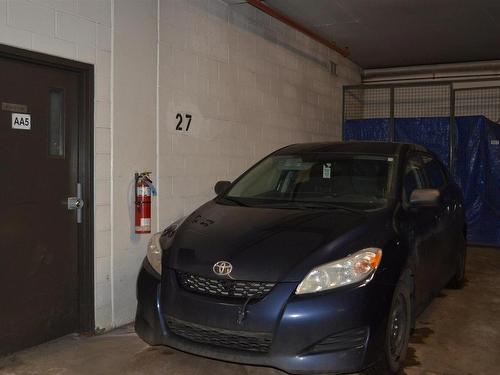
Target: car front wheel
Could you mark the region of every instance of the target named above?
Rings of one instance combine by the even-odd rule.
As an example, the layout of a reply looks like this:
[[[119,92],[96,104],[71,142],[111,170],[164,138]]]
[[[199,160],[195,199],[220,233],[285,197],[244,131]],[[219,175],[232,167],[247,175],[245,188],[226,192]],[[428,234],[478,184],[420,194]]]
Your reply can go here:
[[[386,334],[384,346],[384,355],[375,367],[365,372],[367,374],[374,374],[378,375],[387,374],[396,374],[400,372],[404,365],[406,357],[412,324],[412,315],[413,303],[412,301],[413,279],[408,271],[403,276],[399,281],[394,293],[386,330]]]

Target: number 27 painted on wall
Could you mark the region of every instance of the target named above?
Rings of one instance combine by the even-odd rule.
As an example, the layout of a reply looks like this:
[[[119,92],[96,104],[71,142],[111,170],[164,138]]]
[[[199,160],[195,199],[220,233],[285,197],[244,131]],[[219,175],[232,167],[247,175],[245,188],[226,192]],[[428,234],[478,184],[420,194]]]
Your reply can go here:
[[[181,113],[177,113],[176,118],[177,121],[176,130],[181,131],[189,131],[190,125],[191,125],[192,115],[190,114],[186,114],[183,116]],[[185,117],[187,121],[187,125],[183,129],[183,124],[184,116]]]

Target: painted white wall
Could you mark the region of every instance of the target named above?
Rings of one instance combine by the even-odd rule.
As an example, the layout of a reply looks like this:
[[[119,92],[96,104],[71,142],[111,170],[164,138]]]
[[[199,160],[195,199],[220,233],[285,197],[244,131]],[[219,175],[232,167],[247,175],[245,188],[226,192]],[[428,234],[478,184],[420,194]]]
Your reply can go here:
[[[134,213],[133,209],[134,173],[147,170],[152,172],[156,177],[156,139],[157,45],[157,0],[121,0],[115,2],[114,13],[114,72],[113,79],[114,85],[113,148],[113,208],[112,212],[113,232],[113,244],[111,258],[112,297],[110,301],[112,308],[111,323],[114,327],[133,321],[135,306],[135,283],[140,264],[144,256],[149,235],[134,235]],[[157,224],[153,221],[153,229]]]
[[[151,170],[160,194],[154,198],[155,228],[159,230],[175,220],[192,212],[197,206],[213,197],[213,186],[219,179],[233,179],[269,152],[290,143],[324,140],[339,140],[342,114],[342,85],[360,82],[360,70],[355,64],[248,5],[229,5],[219,0],[121,0],[115,2],[114,23],[113,215],[112,286],[112,327],[133,320],[135,309],[135,284],[138,268],[143,257],[148,236],[132,236],[131,187],[134,171]],[[193,115],[189,132],[176,130],[178,113]],[[330,61],[337,63],[337,77],[330,74]],[[97,323],[109,328],[109,320]]]
[[[213,187],[216,181],[223,179],[232,180],[265,155],[287,144],[323,140],[340,140],[342,109],[342,85],[360,82],[360,69],[345,58],[247,4],[231,5],[215,0],[160,0],[159,138],[158,171],[159,194],[158,199],[160,228],[189,213],[202,203],[214,196]],[[176,131],[176,113],[189,113],[194,117],[188,133]],[[337,77],[330,74],[330,61],[337,63]]]
[[[112,326],[111,313],[111,281],[110,277],[111,227],[111,99],[112,0],[0,0],[0,43],[16,47],[89,63],[95,65],[95,111],[94,115],[95,133],[94,161],[95,165],[95,276],[96,321],[98,326],[107,327]]]
[[[132,193],[133,174],[137,171],[151,170],[160,194],[154,200],[154,227],[158,230],[176,219],[189,213],[201,203],[213,197],[213,184],[220,179],[233,179],[249,166],[276,148],[290,143],[340,139],[342,111],[342,85],[360,83],[360,70],[356,65],[316,42],[247,5],[229,5],[220,0],[0,0],[0,43],[95,64],[95,265],[96,329],[108,329],[132,321],[135,310],[135,282],[148,237],[133,235]],[[193,115],[190,131],[182,133],[175,130],[177,113]],[[330,60],[337,63],[337,76],[332,76],[329,71]]]

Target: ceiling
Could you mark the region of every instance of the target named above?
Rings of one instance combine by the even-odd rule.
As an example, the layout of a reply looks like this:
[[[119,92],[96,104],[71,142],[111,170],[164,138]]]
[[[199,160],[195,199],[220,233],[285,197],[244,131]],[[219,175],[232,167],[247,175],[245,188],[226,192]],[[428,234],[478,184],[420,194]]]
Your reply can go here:
[[[351,59],[365,69],[395,67],[429,64],[495,60],[500,59],[500,0],[265,0],[266,4],[340,46],[349,48]]]

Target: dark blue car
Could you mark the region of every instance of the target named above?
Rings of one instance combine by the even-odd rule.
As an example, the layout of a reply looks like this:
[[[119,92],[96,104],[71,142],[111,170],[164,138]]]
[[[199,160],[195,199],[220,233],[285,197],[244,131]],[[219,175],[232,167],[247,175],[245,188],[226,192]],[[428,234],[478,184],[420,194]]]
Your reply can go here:
[[[460,288],[464,280],[466,249],[464,212],[460,190],[434,155],[422,147],[408,144],[373,142],[295,144],[276,151],[255,165],[232,183],[223,181],[216,184],[217,197],[200,207],[186,218],[175,223],[152,237],[139,275],[137,288],[138,304],[135,327],[139,336],[150,345],[166,345],[183,351],[221,360],[274,367],[293,374],[314,373],[347,373],[367,371],[374,373],[397,373],[404,364],[410,333],[416,317],[445,284]]]

